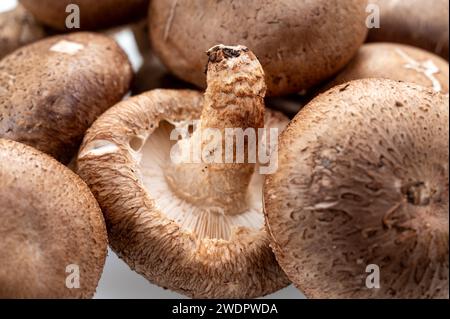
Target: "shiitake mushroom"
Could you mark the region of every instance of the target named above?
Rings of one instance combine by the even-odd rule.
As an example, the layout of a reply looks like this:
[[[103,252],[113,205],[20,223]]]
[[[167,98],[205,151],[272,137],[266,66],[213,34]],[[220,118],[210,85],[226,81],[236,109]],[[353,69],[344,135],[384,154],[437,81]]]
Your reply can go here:
[[[269,96],[290,94],[309,89],[338,72],[349,61],[366,38],[367,30],[365,23],[366,15],[366,0],[282,0],[278,1],[266,0],[237,1],[232,3],[228,1],[151,0],[148,20],[152,47],[160,59],[171,72],[183,80],[202,88],[206,87],[203,58],[203,53],[217,43],[242,44],[251,49],[258,57],[264,69]]]
[[[23,6],[19,5],[17,7],[9,11],[3,12],[0,13],[0,59],[20,47],[38,40],[44,37],[47,34],[42,25],[39,24],[30,13],[25,10]]]
[[[279,167],[276,173],[266,178],[264,189],[265,216],[272,247],[280,265],[293,282],[307,297],[316,298],[448,298],[449,294],[449,118],[449,101],[447,96],[419,85],[382,79],[364,79],[340,85],[317,97],[301,110],[280,137]],[[368,266],[379,268],[379,286],[366,285]]]
[[[107,251],[107,237],[104,219],[98,204],[88,187],[77,175],[49,156],[29,146],[13,141],[0,138],[0,298],[89,298],[93,296],[102,273]]]
[[[368,41],[373,42],[395,42],[419,47],[437,54],[448,60],[449,56],[449,0],[435,0],[431,1],[427,0],[369,0],[368,3],[378,5],[380,18],[380,24],[379,28],[371,28],[368,35]]]
[[[54,29],[61,31],[71,31],[74,29],[68,29],[66,25],[66,20],[71,12],[68,7],[70,5],[77,5],[79,9],[80,19],[80,28],[74,31],[87,30],[92,30],[108,28],[133,21],[143,17],[147,11],[149,0],[51,0],[18,0],[22,5],[33,14],[38,21]]]
[[[415,47],[394,43],[370,43],[362,46],[351,61],[326,87],[328,88],[354,80],[368,78],[381,78],[415,83],[431,88],[437,92],[448,93],[449,89],[449,66],[448,62],[437,55],[425,50]]]
[[[127,56],[113,39],[99,34],[82,32],[47,38],[16,50],[0,61],[0,137],[15,140],[34,147],[54,157],[64,163],[69,162],[76,152],[86,130],[100,114],[123,98],[129,88],[133,73]]]

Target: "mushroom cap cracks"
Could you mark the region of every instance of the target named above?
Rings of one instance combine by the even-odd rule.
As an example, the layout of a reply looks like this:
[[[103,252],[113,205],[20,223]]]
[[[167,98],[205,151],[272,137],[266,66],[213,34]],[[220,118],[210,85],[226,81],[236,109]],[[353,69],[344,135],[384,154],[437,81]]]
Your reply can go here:
[[[336,85],[354,80],[366,78],[382,78],[407,82],[411,82],[432,88],[437,92],[448,93],[449,89],[449,65],[447,61],[432,53],[415,47],[394,43],[371,43],[363,45],[353,59],[327,87],[330,88]]]
[[[99,118],[89,130],[81,147],[78,159],[78,172],[91,188],[100,203],[105,215],[111,246],[130,267],[154,283],[193,297],[219,297],[232,298],[261,296],[277,290],[287,285],[288,281],[277,264],[269,245],[268,236],[264,229],[264,218],[262,212],[261,195],[253,201],[259,203],[260,212],[250,214],[248,218],[229,216],[215,217],[210,212],[211,220],[201,218],[202,214],[172,193],[165,180],[163,172],[164,165],[169,161],[170,141],[169,136],[173,125],[200,118],[204,100],[202,94],[194,91],[170,90],[153,90],[120,103],[109,110]],[[230,227],[227,238],[212,238],[196,226],[196,221],[210,228],[215,224],[228,223]],[[278,113],[273,113],[271,124],[277,118],[286,124],[287,120]],[[253,184],[258,186],[261,194],[262,180]]]
[[[280,137],[279,154],[279,170],[265,179],[264,194],[266,223],[272,239],[272,247],[281,266],[291,280],[307,297],[322,298],[389,298],[448,298],[449,255],[448,168],[449,101],[447,96],[418,85],[385,80],[370,79],[351,82],[334,88],[316,98],[300,111]],[[380,289],[370,289],[365,285],[370,272],[365,272],[369,265],[379,266]]]
[[[107,237],[105,225],[101,210],[86,184],[70,170],[50,157],[24,144],[0,138],[0,298],[89,298],[93,296],[103,269],[107,251]],[[74,288],[69,285],[78,283],[80,288]]]
[[[368,41],[375,42],[394,42],[412,45],[435,53],[448,60],[449,56],[449,0],[434,0],[430,6],[430,0],[409,0],[405,1],[397,0],[369,0],[368,3],[377,5],[379,9],[377,12],[381,15],[380,27],[376,28],[370,28],[368,36]]]

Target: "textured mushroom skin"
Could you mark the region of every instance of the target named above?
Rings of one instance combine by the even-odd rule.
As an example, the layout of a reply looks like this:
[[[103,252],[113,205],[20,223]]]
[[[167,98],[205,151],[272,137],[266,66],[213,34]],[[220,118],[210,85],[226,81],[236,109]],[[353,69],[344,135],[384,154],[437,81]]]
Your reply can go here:
[[[449,87],[449,65],[447,61],[427,51],[417,48],[405,45],[389,43],[371,43],[365,45],[360,48],[357,54],[352,60],[327,87],[330,88],[336,85],[354,80],[366,78],[382,78],[415,83],[431,88],[443,93],[448,93]]]
[[[107,37],[90,33],[77,33],[49,38],[17,50],[0,61],[0,136],[27,144],[51,155],[65,164],[73,157],[85,131],[102,112],[119,101],[128,90],[132,76],[132,69],[127,57],[114,40]]]
[[[449,255],[448,188],[448,119],[448,97],[417,85],[384,80],[360,80],[341,85],[319,96],[300,111],[280,137],[279,156],[279,170],[266,178],[264,193],[266,223],[272,238],[272,247],[281,266],[288,276],[307,297],[320,298],[448,298]],[[369,263],[380,266],[380,289],[366,289],[366,267]]]
[[[268,88],[268,95],[280,95],[298,92],[311,87],[334,74],[348,62],[365,39],[367,32],[364,22],[366,17],[365,8],[366,0],[325,0],[239,1],[235,2],[204,0],[197,1],[181,0],[153,0],[150,5],[149,17],[150,35],[155,51],[169,70],[182,79],[203,88],[206,86],[203,53],[217,43],[241,44],[246,46],[256,54],[264,69]],[[320,25],[320,28],[311,28],[312,25]]]
[[[19,2],[31,12],[35,16],[38,21],[55,29],[62,31],[72,31],[66,28],[66,18],[70,13],[66,13],[66,7],[71,4],[75,4],[79,6],[80,12],[80,30],[90,30],[110,27],[126,23],[144,16],[148,6],[149,0],[99,0],[95,1],[89,0],[19,0]]]
[[[107,252],[107,237],[105,225],[101,210],[87,186],[78,176],[50,157],[28,146],[10,140],[0,139],[0,293],[0,298],[89,298],[93,296],[102,272]],[[79,265],[79,288],[69,289],[66,285],[66,278],[71,274],[66,271],[66,267],[73,264]]]
[[[43,27],[38,24],[30,13],[25,10],[20,4],[13,10],[0,13],[0,59],[16,49],[22,46],[43,38],[45,34]]]
[[[203,95],[196,91],[154,90],[120,103],[109,110],[97,120],[88,132],[80,149],[78,161],[78,173],[88,184],[102,207],[106,220],[111,247],[131,268],[159,286],[169,288],[189,296],[199,298],[249,298],[268,294],[287,285],[288,281],[277,264],[270,248],[268,236],[264,229],[250,233],[244,228],[237,230],[230,240],[210,239],[197,240],[195,233],[184,232],[177,223],[169,219],[155,207],[155,202],[148,195],[137,174],[139,168],[130,146],[130,140],[136,136],[146,137],[151,134],[162,120],[177,121],[199,119],[203,104]],[[116,151],[94,156],[85,153],[97,141],[118,147]]]
[[[373,28],[369,30],[368,41],[385,42],[396,42],[416,46],[435,53],[448,60],[449,52],[449,0],[443,0],[413,0],[401,1],[393,0],[369,0],[369,2],[378,5],[380,9],[380,28]]]

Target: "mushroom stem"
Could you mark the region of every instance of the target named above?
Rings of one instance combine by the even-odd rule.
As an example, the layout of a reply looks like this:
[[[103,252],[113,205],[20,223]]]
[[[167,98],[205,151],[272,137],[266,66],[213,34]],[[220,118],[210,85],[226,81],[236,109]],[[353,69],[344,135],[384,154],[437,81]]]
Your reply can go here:
[[[246,210],[248,201],[247,196],[249,184],[255,168],[257,148],[259,138],[258,129],[264,127],[264,97],[266,90],[263,70],[255,55],[245,47],[241,46],[234,47],[219,45],[212,48],[208,51],[209,60],[207,67],[207,89],[205,93],[205,101],[200,120],[200,124],[188,139],[180,140],[177,144],[180,148],[190,153],[196,145],[200,145],[201,155],[197,163],[169,163],[166,172],[166,178],[171,189],[179,196],[185,200],[212,212],[228,215],[238,214]]]

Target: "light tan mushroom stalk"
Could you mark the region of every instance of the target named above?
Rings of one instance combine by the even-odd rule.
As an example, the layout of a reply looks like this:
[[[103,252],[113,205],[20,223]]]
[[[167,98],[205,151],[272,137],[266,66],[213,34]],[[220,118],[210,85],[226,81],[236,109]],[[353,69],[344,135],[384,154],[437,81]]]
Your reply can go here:
[[[255,137],[254,142],[258,141],[258,129],[264,127],[264,97],[266,90],[263,69],[254,54],[245,47],[239,46],[233,47],[220,45],[212,48],[208,51],[209,60],[207,68],[207,88],[200,123],[190,138],[179,141],[178,145],[183,152],[189,152],[201,144],[201,157],[197,163],[172,163],[166,172],[166,179],[173,192],[188,202],[210,212],[228,215],[240,214],[248,209],[248,202],[247,198],[250,181],[254,171],[255,165],[248,152],[256,153],[256,142],[252,145],[246,137],[244,141],[244,163],[237,162],[237,142],[227,143],[225,137],[229,129],[239,129],[252,131]],[[232,153],[234,157],[231,161],[225,157],[226,147],[233,147]],[[218,135],[210,134],[212,128],[216,130],[222,134]]]

